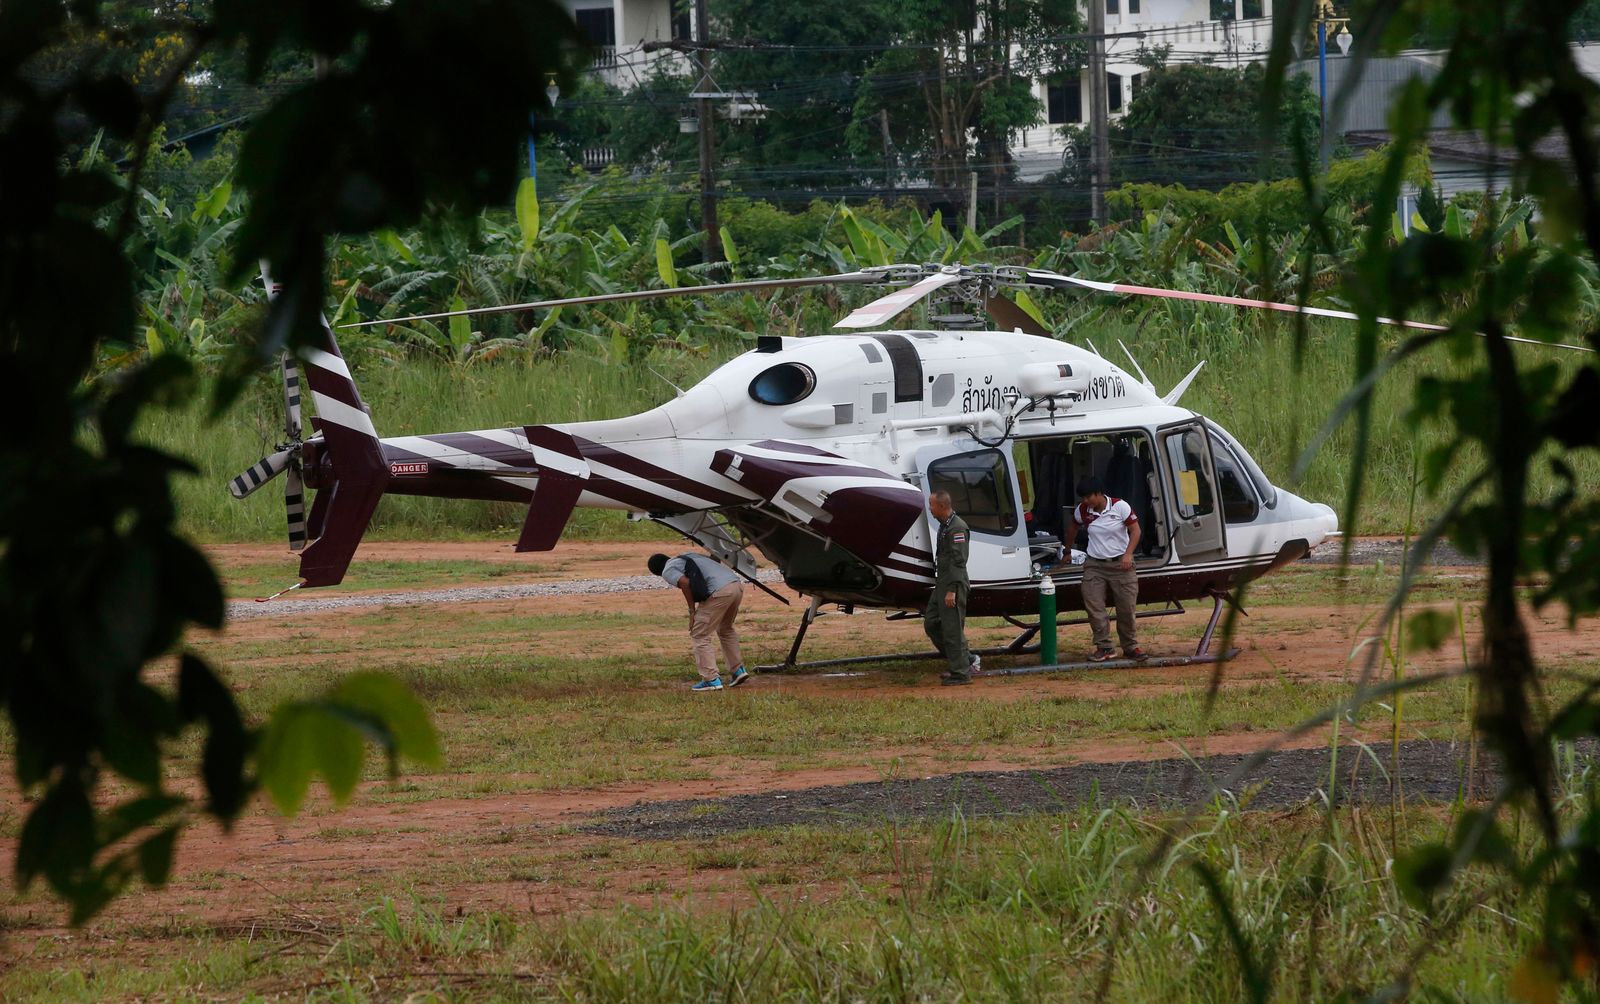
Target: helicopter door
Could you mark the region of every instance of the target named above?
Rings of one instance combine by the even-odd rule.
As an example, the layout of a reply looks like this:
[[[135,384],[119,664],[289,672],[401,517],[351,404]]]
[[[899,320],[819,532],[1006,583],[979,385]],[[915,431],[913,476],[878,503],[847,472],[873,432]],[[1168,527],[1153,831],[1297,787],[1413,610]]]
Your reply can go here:
[[[991,448],[974,449],[975,443],[933,445],[917,451],[917,463],[926,493],[942,489],[950,493],[953,509],[967,524],[971,534],[968,563],[969,578],[974,587],[992,587],[1006,582],[1031,581],[1031,562],[1017,480],[1008,451]],[[927,517],[932,542],[937,540],[938,528],[930,513]]]
[[[1163,468],[1167,468],[1175,517],[1172,538],[1177,561],[1188,564],[1227,556],[1224,522],[1217,500],[1217,480],[1209,439],[1201,420],[1194,420],[1162,426],[1157,429]]]

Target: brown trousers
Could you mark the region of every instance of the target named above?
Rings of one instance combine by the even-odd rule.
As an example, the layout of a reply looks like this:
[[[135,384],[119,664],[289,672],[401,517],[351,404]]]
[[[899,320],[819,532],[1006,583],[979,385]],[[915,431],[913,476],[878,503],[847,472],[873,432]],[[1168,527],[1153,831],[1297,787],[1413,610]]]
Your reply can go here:
[[[1120,568],[1120,559],[1101,559],[1090,557],[1085,560],[1081,585],[1084,607],[1092,629],[1095,648],[1099,650],[1112,650],[1112,640],[1106,606],[1106,595],[1109,587],[1116,612],[1118,638],[1125,653],[1138,647],[1135,614],[1138,592],[1137,570]]]
[[[724,587],[696,605],[690,629],[696,663],[702,679],[711,680],[719,677],[716,652],[719,643],[730,673],[743,663],[735,623],[743,593],[742,583],[734,582]]]

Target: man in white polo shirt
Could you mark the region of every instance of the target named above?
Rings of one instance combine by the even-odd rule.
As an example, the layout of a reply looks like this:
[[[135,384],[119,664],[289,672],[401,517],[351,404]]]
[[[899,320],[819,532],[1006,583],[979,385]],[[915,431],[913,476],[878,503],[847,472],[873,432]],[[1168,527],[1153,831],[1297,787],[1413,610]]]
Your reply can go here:
[[[1138,520],[1126,501],[1107,496],[1101,479],[1088,476],[1078,484],[1080,503],[1073,511],[1067,542],[1075,541],[1079,527],[1087,529],[1088,542],[1081,587],[1084,606],[1092,629],[1095,647],[1089,661],[1102,662],[1115,656],[1106,607],[1106,593],[1109,586],[1116,607],[1118,639],[1127,658],[1144,661],[1148,655],[1137,642],[1135,612],[1138,588],[1133,556],[1142,535]]]

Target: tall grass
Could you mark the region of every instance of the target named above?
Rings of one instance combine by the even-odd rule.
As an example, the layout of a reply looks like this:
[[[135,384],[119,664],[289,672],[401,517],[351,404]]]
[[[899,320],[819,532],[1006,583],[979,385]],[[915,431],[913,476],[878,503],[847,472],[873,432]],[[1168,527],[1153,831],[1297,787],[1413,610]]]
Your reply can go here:
[[[1125,342],[1162,393],[1203,359],[1207,365],[1180,403],[1220,422],[1248,448],[1276,484],[1342,509],[1353,439],[1348,428],[1334,433],[1297,486],[1291,478],[1299,454],[1348,387],[1355,347],[1348,325],[1315,323],[1301,369],[1296,370],[1288,323],[1241,318],[1229,309],[1177,305],[1145,313],[1141,321],[1109,316],[1076,325],[1067,336],[1078,343],[1091,342],[1112,361],[1128,367],[1117,342]],[[725,338],[701,352],[653,353],[647,366],[612,363],[570,352],[528,363],[518,361],[459,366],[426,359],[397,360],[388,355],[356,355],[356,376],[382,436],[619,417],[657,406],[675,393],[667,381],[687,386],[746,346]],[[226,493],[227,480],[270,450],[281,435],[281,400],[272,374],[265,374],[223,419],[208,423],[199,402],[188,411],[153,413],[143,429],[152,442],[194,460],[201,474],[178,483],[179,516],[187,532],[207,541],[275,541],[283,534],[281,489],[273,485],[240,503]],[[1435,442],[1428,429],[1415,441],[1407,422],[1409,373],[1378,388],[1361,530],[1398,533],[1430,517],[1426,498],[1411,509],[1414,452]],[[387,496],[373,521],[374,536],[449,538],[515,533],[524,515],[520,506]],[[579,536],[617,536],[644,533],[617,514],[579,510],[568,533]],[[1600,463],[1579,462],[1579,477],[1600,481]],[[1518,351],[1556,356],[1560,364],[1572,363],[1554,350],[1525,346]],[[1447,474],[1447,491],[1461,479]]]

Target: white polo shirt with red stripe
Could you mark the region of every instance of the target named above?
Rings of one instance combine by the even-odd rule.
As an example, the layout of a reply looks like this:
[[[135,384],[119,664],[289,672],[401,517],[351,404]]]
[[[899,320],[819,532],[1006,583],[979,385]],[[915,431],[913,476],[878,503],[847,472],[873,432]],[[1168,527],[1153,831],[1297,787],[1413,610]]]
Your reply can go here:
[[[1079,525],[1086,528],[1088,536],[1087,552],[1090,557],[1104,560],[1120,558],[1126,551],[1130,540],[1129,527],[1137,524],[1138,520],[1128,503],[1121,499],[1107,496],[1107,507],[1101,512],[1092,512],[1084,501],[1075,508],[1074,518]]]

